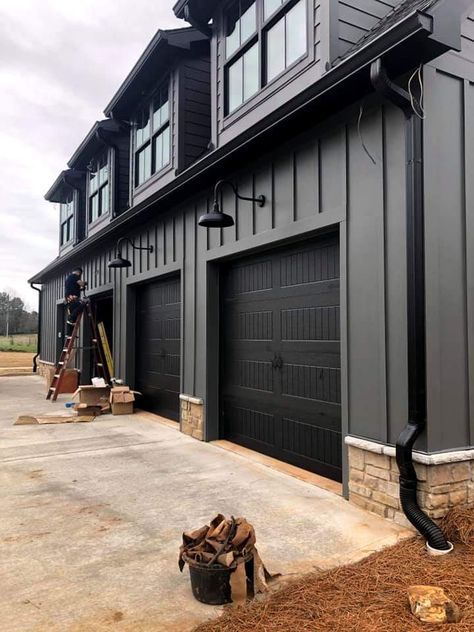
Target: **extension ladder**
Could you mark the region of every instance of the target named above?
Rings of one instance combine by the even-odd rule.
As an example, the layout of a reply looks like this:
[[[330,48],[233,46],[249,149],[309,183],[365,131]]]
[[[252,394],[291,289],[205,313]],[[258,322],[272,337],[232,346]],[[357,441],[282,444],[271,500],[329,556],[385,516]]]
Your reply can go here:
[[[52,380],[46,396],[47,400],[56,401],[60,391],[61,385],[69,363],[76,348],[76,341],[79,337],[80,326],[84,314],[89,320],[91,329],[93,358],[95,368],[98,377],[102,377],[106,383],[110,382],[111,377],[107,363],[103,342],[99,334],[99,330],[92,313],[90,301],[87,301],[82,312],[77,317],[71,334],[65,338],[66,344],[56,365]]]

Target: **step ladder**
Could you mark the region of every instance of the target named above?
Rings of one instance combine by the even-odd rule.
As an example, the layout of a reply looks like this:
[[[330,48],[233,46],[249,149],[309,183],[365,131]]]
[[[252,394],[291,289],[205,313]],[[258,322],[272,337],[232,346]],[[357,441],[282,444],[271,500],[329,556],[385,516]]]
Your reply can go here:
[[[73,328],[71,334],[65,338],[66,344],[62,351],[54,372],[51,383],[46,396],[46,400],[56,401],[69,363],[77,349],[76,342],[79,338],[80,327],[83,317],[88,317],[90,325],[93,359],[97,377],[103,378],[107,384],[110,383],[111,377],[106,360],[106,356],[102,339],[99,334],[99,330],[92,312],[90,300],[84,304],[84,310],[78,315]]]

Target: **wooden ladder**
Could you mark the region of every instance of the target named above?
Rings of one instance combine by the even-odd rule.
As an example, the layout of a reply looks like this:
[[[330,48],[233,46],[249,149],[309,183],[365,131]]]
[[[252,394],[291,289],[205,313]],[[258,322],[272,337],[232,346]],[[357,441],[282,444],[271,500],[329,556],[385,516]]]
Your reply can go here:
[[[61,385],[67,370],[68,365],[74,353],[78,348],[75,341],[79,338],[80,325],[84,314],[89,319],[92,339],[91,338],[94,364],[97,376],[103,378],[106,383],[110,383],[111,378],[106,361],[105,353],[96,322],[91,309],[91,304],[89,301],[84,304],[84,310],[77,317],[72,331],[70,335],[66,337],[66,344],[56,365],[52,380],[46,396],[46,400],[56,401],[60,391]]]

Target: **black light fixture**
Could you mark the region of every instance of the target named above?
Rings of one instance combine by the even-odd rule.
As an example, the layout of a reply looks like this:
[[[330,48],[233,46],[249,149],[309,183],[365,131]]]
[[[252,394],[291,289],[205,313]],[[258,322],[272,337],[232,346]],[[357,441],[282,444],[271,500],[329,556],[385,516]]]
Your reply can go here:
[[[123,242],[127,242],[131,245],[134,250],[145,250],[152,254],[154,250],[152,245],[148,247],[143,247],[135,246],[130,238],[126,237],[123,237],[118,240],[116,247],[116,258],[108,263],[108,268],[115,269],[119,269],[133,266],[129,260],[123,258],[121,252],[121,245]]]
[[[231,181],[225,180],[221,180],[216,183],[214,190],[214,198],[213,209],[212,211],[201,216],[198,222],[199,226],[210,228],[222,228],[229,227],[234,225],[234,221],[233,217],[222,212],[218,197],[219,191],[223,186],[227,185],[231,187],[235,195],[239,199],[254,202],[258,204],[258,206],[263,207],[267,201],[264,195],[256,197],[246,197],[239,194],[235,185]]]

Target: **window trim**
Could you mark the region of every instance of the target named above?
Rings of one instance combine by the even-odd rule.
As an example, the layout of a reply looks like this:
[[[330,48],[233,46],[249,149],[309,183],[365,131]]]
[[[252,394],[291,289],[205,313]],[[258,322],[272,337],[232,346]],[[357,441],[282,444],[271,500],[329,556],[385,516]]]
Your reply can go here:
[[[133,190],[136,191],[148,184],[154,179],[159,177],[162,173],[171,168],[173,160],[172,116],[171,84],[172,79],[170,75],[160,83],[160,85],[149,95],[143,100],[132,118],[133,122],[131,127],[132,141],[131,145],[132,149],[132,182]],[[155,130],[153,128],[154,101],[163,92],[166,84],[168,88],[167,94],[168,112],[168,119]],[[160,169],[156,170],[155,157],[155,147],[156,139],[164,133],[169,128],[169,150],[168,161],[162,165]],[[146,109],[148,104],[148,108],[150,129],[150,136],[138,146],[136,139],[138,118]],[[148,147],[150,148],[151,173],[147,178],[138,183],[138,170],[139,168],[138,155]]]
[[[111,184],[111,171],[110,148],[107,147],[106,149],[93,159],[97,164],[102,157],[106,156],[107,177],[106,181],[98,185],[94,192],[91,192],[91,175],[92,171],[89,167],[87,170],[88,175],[87,182],[87,226],[89,227],[94,225],[105,217],[110,214],[111,210],[112,195]],[[107,186],[109,191],[107,209],[103,212],[102,205],[101,191]],[[92,219],[92,200],[97,196],[99,215],[94,219]]]
[[[311,42],[308,36],[308,31],[311,13],[308,9],[308,0],[303,0],[306,12],[306,52],[283,69],[280,73],[269,80],[267,79],[268,71],[266,62],[267,46],[267,35],[273,26],[296,6],[300,0],[285,0],[265,21],[264,14],[264,0],[256,0],[257,31],[227,58],[227,45],[226,41],[227,23],[227,14],[231,6],[237,0],[232,0],[223,7],[221,29],[224,61],[222,65],[223,81],[223,98],[224,120],[234,115],[265,89],[274,83],[309,56],[311,47]],[[254,44],[258,44],[258,76],[259,90],[231,111],[229,107],[229,68],[251,48]]]
[[[74,239],[75,229],[74,222],[76,206],[75,192],[72,189],[68,194],[64,196],[64,200],[65,199],[70,197],[70,201],[60,202],[60,228],[59,235],[60,249],[67,247]],[[62,220],[61,213],[63,205],[71,204],[71,209],[70,213],[65,220]],[[67,241],[63,241],[63,227],[67,225],[67,233],[69,234],[69,238]]]

